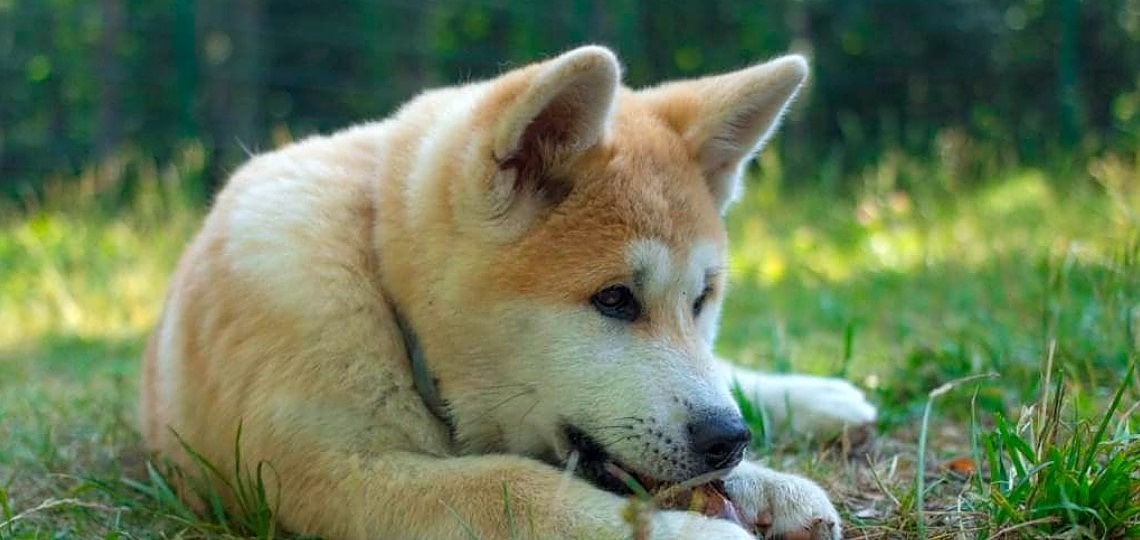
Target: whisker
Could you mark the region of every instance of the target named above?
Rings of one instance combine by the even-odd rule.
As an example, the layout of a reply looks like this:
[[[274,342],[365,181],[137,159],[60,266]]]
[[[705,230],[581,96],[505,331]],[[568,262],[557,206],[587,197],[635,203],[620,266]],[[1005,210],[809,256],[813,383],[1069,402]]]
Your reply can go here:
[[[485,414],[489,413],[513,400],[533,392],[533,389],[529,389],[519,392],[492,406],[488,408],[484,411],[484,415]]]
[[[483,390],[490,390],[488,391],[502,390],[520,387],[524,387],[529,388],[529,385],[525,383],[502,383],[504,384],[491,385],[480,388]]]
[[[521,425],[525,424],[525,420],[528,415],[535,409],[540,400],[538,397],[535,397],[533,402],[531,406],[522,414],[519,420],[519,424]],[[517,437],[520,443],[523,435],[522,430],[520,430]]]
[[[628,424],[618,424],[614,425],[598,426],[593,429],[599,430],[622,429],[626,429],[628,430],[633,428],[633,426]]]
[[[526,417],[535,409],[537,405],[540,401],[540,399],[536,397],[534,401],[530,407],[521,415],[519,422],[520,424],[524,423]]]
[[[623,441],[628,440],[641,438],[635,434],[630,434],[628,435],[619,435],[603,440],[596,440],[600,446],[604,448]]]

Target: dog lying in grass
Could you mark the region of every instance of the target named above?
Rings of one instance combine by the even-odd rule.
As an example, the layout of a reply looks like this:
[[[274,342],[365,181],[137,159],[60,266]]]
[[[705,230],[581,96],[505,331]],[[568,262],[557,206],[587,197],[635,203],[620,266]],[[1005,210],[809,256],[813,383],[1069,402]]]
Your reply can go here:
[[[232,510],[238,506],[232,487],[258,462],[274,471],[261,477],[281,525],[292,531],[334,538],[494,538],[520,534],[546,538],[623,538],[631,533],[622,515],[630,488],[623,475],[665,487],[704,477],[715,481],[740,517],[770,535],[832,539],[840,535],[840,519],[825,493],[813,482],[743,460],[751,436],[730,393],[731,380],[759,399],[777,422],[792,414],[797,430],[821,433],[872,420],[876,412],[851,385],[838,380],[748,373],[713,357],[712,348],[725,287],[726,235],[722,217],[740,189],[742,168],[767,139],[808,74],[805,59],[791,55],[735,72],[634,91],[621,86],[619,63],[609,50],[590,45],[482,82],[424,92],[388,119],[309,139],[254,157],[231,177],[175,272],[160,323],[146,350],[140,404],[144,437],[150,448],[190,473],[202,459],[217,467],[213,488]],[[742,525],[680,509],[652,511],[645,524],[652,538],[751,538]],[[183,497],[195,504],[192,474],[176,479]]]

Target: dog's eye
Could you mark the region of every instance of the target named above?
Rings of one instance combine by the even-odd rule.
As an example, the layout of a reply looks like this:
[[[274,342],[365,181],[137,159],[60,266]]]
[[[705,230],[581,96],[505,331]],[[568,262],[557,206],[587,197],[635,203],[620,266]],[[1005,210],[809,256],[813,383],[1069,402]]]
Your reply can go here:
[[[711,287],[706,287],[699,296],[696,300],[693,305],[693,311],[694,317],[699,317],[703,309],[705,303],[712,291]]]
[[[614,285],[606,288],[596,293],[591,299],[593,305],[603,316],[628,321],[634,321],[640,316],[641,307],[629,288],[621,285]]]

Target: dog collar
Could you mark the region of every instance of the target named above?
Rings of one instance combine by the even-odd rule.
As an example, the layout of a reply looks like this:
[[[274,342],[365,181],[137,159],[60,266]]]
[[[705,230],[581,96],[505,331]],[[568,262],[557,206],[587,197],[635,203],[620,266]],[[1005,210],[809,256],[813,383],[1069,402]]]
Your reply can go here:
[[[425,361],[416,335],[401,315],[397,312],[395,318],[402,335],[406,350],[411,366],[414,385],[422,400],[436,417],[450,426],[445,406],[439,395],[435,381],[429,371]]]

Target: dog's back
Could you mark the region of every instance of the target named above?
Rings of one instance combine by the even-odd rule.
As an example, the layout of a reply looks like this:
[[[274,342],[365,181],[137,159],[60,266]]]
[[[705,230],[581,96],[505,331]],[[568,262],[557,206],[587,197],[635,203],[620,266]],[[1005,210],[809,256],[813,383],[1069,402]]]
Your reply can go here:
[[[207,480],[233,509],[233,487],[261,461],[272,465],[263,476],[278,518],[289,529],[337,538],[503,536],[516,515],[539,537],[618,537],[629,531],[620,514],[624,485],[607,478],[611,465],[652,482],[680,482],[707,475],[728,475],[727,490],[753,513],[776,513],[776,532],[809,524],[825,539],[835,535],[838,519],[823,493],[808,481],[740,463],[749,436],[711,350],[719,304],[723,296],[726,241],[720,215],[737,193],[741,167],[770,133],[807,72],[803,59],[788,57],[730,75],[636,92],[620,88],[617,62],[607,50],[587,47],[477,84],[425,93],[388,120],[312,138],[254,158],[233,175],[178,265],[161,321],[146,351],[142,384],[142,432],[149,447],[181,466],[183,496],[192,501],[203,459],[221,474]],[[687,527],[702,537],[748,537],[737,525],[684,512],[655,512],[654,534],[667,536]],[[579,479],[563,474],[562,467],[576,468]]]

